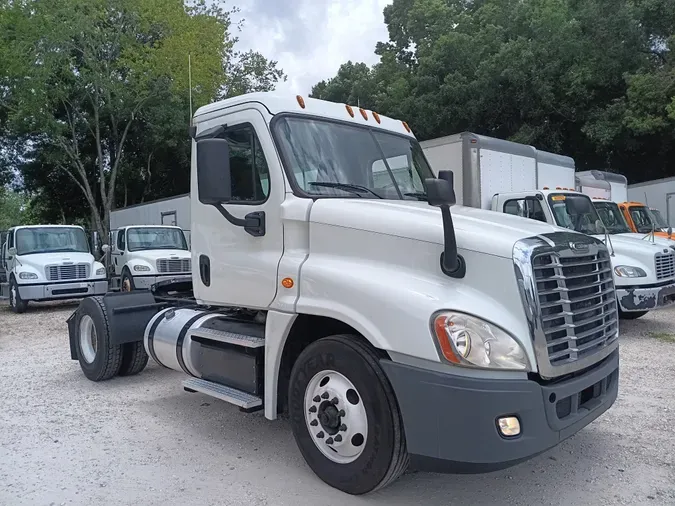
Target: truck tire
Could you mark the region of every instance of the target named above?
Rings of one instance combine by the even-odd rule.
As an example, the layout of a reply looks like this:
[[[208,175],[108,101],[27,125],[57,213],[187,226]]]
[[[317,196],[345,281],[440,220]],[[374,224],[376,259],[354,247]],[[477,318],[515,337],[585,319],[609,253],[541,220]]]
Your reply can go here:
[[[126,343],[122,345],[122,360],[118,375],[121,376],[131,376],[140,373],[147,365],[149,357],[145,350],[143,341],[138,342]]]
[[[132,276],[129,270],[125,267],[122,273],[120,291],[125,292],[129,292],[134,291],[135,287]]]
[[[13,312],[19,314],[24,313],[26,310],[28,305],[28,301],[24,301],[21,297],[19,293],[18,286],[13,276],[12,276],[10,280],[9,287],[9,304]]]
[[[81,303],[76,314],[76,331],[77,335],[76,346],[78,360],[83,372],[88,379],[95,382],[107,380],[118,374],[122,361],[122,345],[114,345],[110,343],[110,336],[108,316],[103,301],[103,296],[87,297]]]
[[[647,314],[649,312],[647,311],[636,311],[626,312],[619,310],[619,318],[621,319],[630,320],[634,320],[639,318]]]
[[[332,487],[354,495],[369,493],[385,486],[397,479],[406,469],[409,461],[401,416],[393,390],[379,364],[379,360],[373,349],[351,335],[336,335],[321,339],[309,345],[299,356],[292,369],[289,387],[289,414],[294,437],[305,460],[317,476]]]

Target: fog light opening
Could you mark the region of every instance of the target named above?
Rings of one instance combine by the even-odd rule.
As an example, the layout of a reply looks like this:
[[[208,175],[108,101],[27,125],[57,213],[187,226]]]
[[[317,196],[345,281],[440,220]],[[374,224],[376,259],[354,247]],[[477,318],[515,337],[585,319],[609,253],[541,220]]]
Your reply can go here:
[[[521,428],[520,423],[518,418],[514,416],[509,416],[507,417],[501,417],[497,419],[497,426],[501,435],[507,438],[513,438],[519,436],[521,433]]]

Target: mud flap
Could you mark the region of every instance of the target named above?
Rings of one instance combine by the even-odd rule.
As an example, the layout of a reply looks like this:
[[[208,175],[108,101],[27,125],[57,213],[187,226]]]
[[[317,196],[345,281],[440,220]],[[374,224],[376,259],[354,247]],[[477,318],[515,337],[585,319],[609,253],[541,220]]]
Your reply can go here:
[[[154,315],[168,304],[164,302],[157,302],[153,294],[147,291],[134,291],[130,292],[109,293],[104,296],[103,301],[108,315],[110,339],[111,344],[122,344],[143,341],[145,328]]]

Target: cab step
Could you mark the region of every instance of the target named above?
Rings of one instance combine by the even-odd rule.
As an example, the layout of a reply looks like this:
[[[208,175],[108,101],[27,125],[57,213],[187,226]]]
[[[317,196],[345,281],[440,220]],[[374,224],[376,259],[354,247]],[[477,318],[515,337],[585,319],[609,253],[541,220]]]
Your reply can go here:
[[[234,388],[198,378],[191,378],[183,381],[184,390],[192,393],[199,392],[224,401],[237,406],[243,411],[250,412],[262,409],[263,402],[261,398]]]
[[[215,341],[236,345],[248,348],[259,348],[265,346],[265,339],[257,337],[211,328],[204,328],[200,327],[191,331],[190,333],[192,337],[198,337]]]

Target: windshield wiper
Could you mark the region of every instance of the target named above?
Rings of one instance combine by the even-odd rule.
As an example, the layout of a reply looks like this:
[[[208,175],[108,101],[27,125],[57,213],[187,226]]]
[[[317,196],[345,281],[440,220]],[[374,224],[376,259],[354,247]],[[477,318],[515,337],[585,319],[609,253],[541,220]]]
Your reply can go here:
[[[427,200],[427,194],[424,192],[410,192],[408,193],[404,193],[404,196],[414,197],[420,200]]]
[[[309,185],[323,187],[335,188],[343,190],[360,196],[364,193],[368,193],[380,199],[384,198],[378,194],[371,189],[364,186],[353,184],[348,183],[330,182],[310,182]]]

